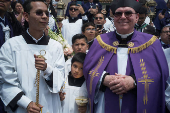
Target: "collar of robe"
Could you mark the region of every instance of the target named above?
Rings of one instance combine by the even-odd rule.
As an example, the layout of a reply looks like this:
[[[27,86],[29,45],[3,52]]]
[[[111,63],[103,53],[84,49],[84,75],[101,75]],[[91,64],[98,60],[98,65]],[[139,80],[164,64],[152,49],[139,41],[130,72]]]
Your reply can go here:
[[[85,80],[84,75],[82,77],[78,78],[74,78],[71,74],[71,72],[69,72],[68,78],[68,82],[70,86],[72,86],[81,87]]]
[[[130,41],[133,35],[133,32],[129,34],[128,33],[125,37],[125,34],[122,38],[121,34],[118,34],[116,31],[116,37],[119,41],[119,43],[118,47],[123,47],[128,48],[128,44],[126,43]]]
[[[74,23],[80,18],[76,17],[74,18],[70,17],[69,18],[69,23]]]
[[[44,35],[41,40],[40,40],[36,43],[30,35],[25,31],[22,35],[25,40],[27,44],[31,44],[42,45],[48,45],[49,40],[50,38],[44,34]]]

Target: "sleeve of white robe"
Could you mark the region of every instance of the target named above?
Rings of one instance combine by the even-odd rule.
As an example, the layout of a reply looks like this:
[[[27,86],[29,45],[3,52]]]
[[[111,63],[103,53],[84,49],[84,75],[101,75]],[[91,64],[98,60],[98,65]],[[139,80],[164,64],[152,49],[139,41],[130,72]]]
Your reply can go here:
[[[64,82],[64,71],[65,73],[64,69],[65,63],[63,50],[62,46],[58,41],[57,44],[53,45],[55,46],[52,48],[56,48],[57,48],[57,49],[54,53],[54,56],[51,57],[55,57],[54,60],[55,58],[54,64],[53,66],[49,66],[52,67],[53,77],[53,86],[52,88],[47,85],[50,91],[50,92],[54,93],[58,93],[60,90]],[[58,46],[56,47],[56,46],[56,45]]]
[[[22,89],[20,87],[20,86],[17,73],[15,67],[15,58],[13,57],[13,53],[14,54],[10,45],[9,41],[8,41],[1,47],[0,54],[0,83],[1,83],[0,86],[0,95],[2,100],[6,106],[15,98],[17,94],[20,94],[18,93],[22,92]],[[25,101],[26,99],[25,104],[29,104],[31,100],[25,96],[24,99]]]

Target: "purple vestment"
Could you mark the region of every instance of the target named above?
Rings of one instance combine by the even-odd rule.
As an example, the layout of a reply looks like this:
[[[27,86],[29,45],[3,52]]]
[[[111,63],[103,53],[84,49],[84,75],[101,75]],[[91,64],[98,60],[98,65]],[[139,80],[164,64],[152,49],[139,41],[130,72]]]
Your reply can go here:
[[[129,42],[135,43],[133,47],[127,47],[130,48],[135,48],[141,47],[138,52],[129,52],[126,71],[126,75],[130,75],[134,74],[136,76],[137,86],[137,96],[131,91],[129,91],[125,94],[123,94],[122,105],[121,113],[165,113],[165,96],[164,92],[166,87],[166,81],[169,75],[168,67],[166,59],[164,54],[159,40],[155,38],[151,35],[143,33],[136,31],[134,31],[132,38]],[[117,54],[111,51],[107,51],[112,47],[116,47],[118,46],[113,46],[113,42],[118,41],[115,32],[109,32],[111,33],[101,34],[100,36],[102,40],[108,46],[101,46],[99,40],[95,40],[92,45],[86,57],[83,68],[84,75],[86,79],[89,98],[90,106],[91,113],[93,113],[94,107],[94,99],[96,86],[104,70],[112,75],[118,72],[117,61]],[[106,87],[106,91],[104,92],[105,98],[105,113],[120,113],[119,104],[119,95],[112,93],[110,89]]]

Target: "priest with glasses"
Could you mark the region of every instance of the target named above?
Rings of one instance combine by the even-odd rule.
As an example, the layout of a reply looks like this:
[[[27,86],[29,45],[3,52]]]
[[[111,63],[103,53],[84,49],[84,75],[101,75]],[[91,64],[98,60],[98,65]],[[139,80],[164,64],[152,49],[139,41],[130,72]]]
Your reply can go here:
[[[84,74],[86,81],[89,99],[90,109],[91,113],[155,113],[165,113],[165,95],[166,81],[169,75],[167,62],[160,43],[156,36],[151,35],[136,31],[134,27],[137,22],[139,18],[138,12],[141,7],[140,3],[133,0],[119,0],[114,10],[114,22],[116,29],[116,31],[103,34],[97,36],[87,54],[83,68]]]

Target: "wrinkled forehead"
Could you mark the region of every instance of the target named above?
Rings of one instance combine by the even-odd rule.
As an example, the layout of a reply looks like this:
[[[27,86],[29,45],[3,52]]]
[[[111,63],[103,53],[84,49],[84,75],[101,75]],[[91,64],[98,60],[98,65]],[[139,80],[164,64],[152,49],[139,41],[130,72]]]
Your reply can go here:
[[[121,7],[119,8],[118,8],[114,11],[117,12],[121,12],[132,11],[130,12],[135,13],[135,10],[133,8],[129,7]]]

